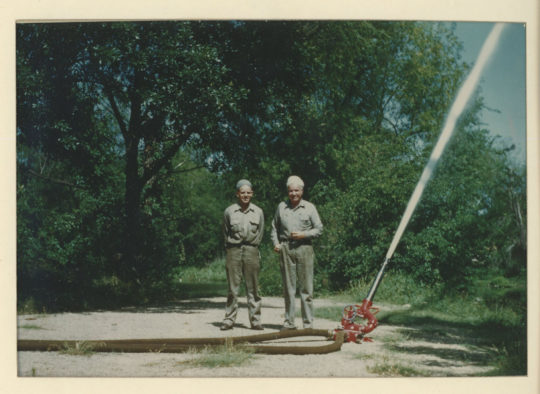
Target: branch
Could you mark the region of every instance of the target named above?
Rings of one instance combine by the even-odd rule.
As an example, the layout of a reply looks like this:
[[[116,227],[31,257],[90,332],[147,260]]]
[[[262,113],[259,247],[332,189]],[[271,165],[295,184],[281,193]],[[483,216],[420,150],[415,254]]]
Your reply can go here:
[[[178,140],[167,149],[164,150],[162,157],[152,162],[150,166],[144,168],[144,171],[142,175],[142,180],[143,184],[153,177],[154,175],[158,173],[161,168],[174,156],[180,147],[186,140],[185,135],[184,138]]]
[[[186,141],[185,135],[180,134],[173,137],[170,137],[161,139],[161,142],[165,142],[176,141],[183,138],[185,142],[185,139]]]
[[[204,165],[200,165],[191,168],[183,169],[174,170],[171,172],[176,173],[183,173],[193,171],[198,169],[205,168],[205,166]]]
[[[396,136],[400,135],[399,134],[398,126],[391,120],[387,117],[383,117],[383,121],[384,121],[388,122],[393,129]]]
[[[111,90],[108,86],[104,86],[104,89],[107,97],[109,101],[115,117],[118,123],[123,136],[124,136],[124,139],[127,139],[127,129],[119,109],[117,105],[113,94]]]
[[[29,168],[25,167],[22,168],[32,175],[41,179],[43,179],[52,183],[58,184],[75,188],[83,190],[86,190],[86,188],[82,186],[74,184],[70,182],[60,179],[51,178],[41,174]]]

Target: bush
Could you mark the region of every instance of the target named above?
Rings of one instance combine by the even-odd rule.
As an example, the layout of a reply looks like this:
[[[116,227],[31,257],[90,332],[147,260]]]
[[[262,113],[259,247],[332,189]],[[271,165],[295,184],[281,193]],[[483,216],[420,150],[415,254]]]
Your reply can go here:
[[[261,259],[261,269],[259,277],[259,284],[260,294],[264,296],[283,296],[283,287],[279,261],[279,257],[273,250],[272,246],[268,245],[264,245],[260,247]]]

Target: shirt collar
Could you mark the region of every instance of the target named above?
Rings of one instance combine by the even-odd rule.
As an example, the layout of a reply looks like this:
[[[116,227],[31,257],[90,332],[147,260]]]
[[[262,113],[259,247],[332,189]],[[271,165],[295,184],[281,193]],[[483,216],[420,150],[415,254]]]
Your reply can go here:
[[[251,203],[249,204],[247,209],[245,210],[247,211],[242,211],[242,208],[240,204],[238,203],[236,203],[235,211],[247,212],[248,211],[254,211],[253,207]]]
[[[304,208],[305,206],[305,200],[301,199],[297,206],[294,208],[292,206],[290,200],[287,200],[287,205],[290,209],[295,209],[300,207]]]

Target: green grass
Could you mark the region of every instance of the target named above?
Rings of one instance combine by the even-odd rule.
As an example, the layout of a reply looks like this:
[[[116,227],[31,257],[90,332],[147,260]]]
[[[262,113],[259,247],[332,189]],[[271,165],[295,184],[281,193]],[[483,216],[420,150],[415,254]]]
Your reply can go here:
[[[379,362],[372,366],[368,366],[367,369],[368,372],[375,374],[381,377],[410,377],[421,376],[423,377],[430,376],[428,373],[408,366],[405,366],[399,363],[393,363],[385,361],[386,362]]]
[[[202,267],[181,267],[173,280],[177,286],[181,297],[189,298],[202,297],[227,296],[227,283],[225,267],[225,258],[219,258]],[[281,296],[283,291],[281,275],[278,260],[278,255],[269,248],[261,247],[261,268],[259,276],[259,294],[262,296]],[[240,286],[240,296],[245,296],[245,291],[244,286]]]
[[[59,351],[61,354],[74,355],[81,356],[79,355],[89,356],[94,354],[94,347],[91,343],[84,341],[79,341],[81,342],[76,342],[74,346],[67,343],[65,343],[63,348]]]
[[[26,325],[22,325],[18,328],[24,329],[35,330],[43,330],[44,328],[40,326],[36,325],[28,324],[24,324]]]
[[[179,270],[177,277],[178,283],[203,283],[226,282],[225,263],[225,258],[219,258],[207,265],[202,267],[184,267]]]
[[[188,352],[193,358],[186,361],[178,362],[177,365],[192,367],[215,368],[224,367],[241,366],[253,358],[253,350],[244,347],[240,347],[229,344],[225,344],[225,345],[213,347],[207,347],[200,349],[193,349]]]
[[[327,307],[314,308],[314,314],[316,318],[326,319],[329,320],[336,321],[336,323],[341,321],[343,309],[345,305],[345,303],[343,306]]]
[[[226,296],[227,292],[227,282],[225,268],[225,259],[221,258],[213,261],[207,265],[200,267],[183,267],[179,269],[174,279],[175,286],[177,289],[176,296],[182,298],[214,297],[217,296]]]

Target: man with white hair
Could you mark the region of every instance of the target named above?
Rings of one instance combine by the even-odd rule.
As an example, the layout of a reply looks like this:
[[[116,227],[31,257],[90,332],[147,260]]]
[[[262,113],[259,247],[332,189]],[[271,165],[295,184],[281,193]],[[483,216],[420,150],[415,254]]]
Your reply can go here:
[[[264,226],[264,218],[262,210],[251,202],[253,195],[252,185],[248,180],[242,179],[236,185],[236,195],[238,202],[228,207],[224,213],[223,230],[226,252],[226,272],[228,283],[228,292],[225,316],[220,330],[227,330],[232,329],[237,315],[238,307],[238,297],[242,276],[245,282],[249,319],[252,329],[263,330],[260,320],[261,316],[261,298],[258,293],[258,277],[260,269],[260,256],[258,247],[262,239]]]
[[[287,186],[289,201],[280,203],[273,219],[271,237],[274,247],[274,251],[280,255],[280,266],[283,282],[285,306],[285,318],[282,330],[296,329],[295,322],[295,307],[296,285],[297,279],[300,294],[303,328],[313,328],[313,287],[314,255],[312,240],[320,236],[323,230],[323,226],[315,206],[311,203],[302,199],[304,187],[304,182],[297,176],[290,176],[287,181]]]

